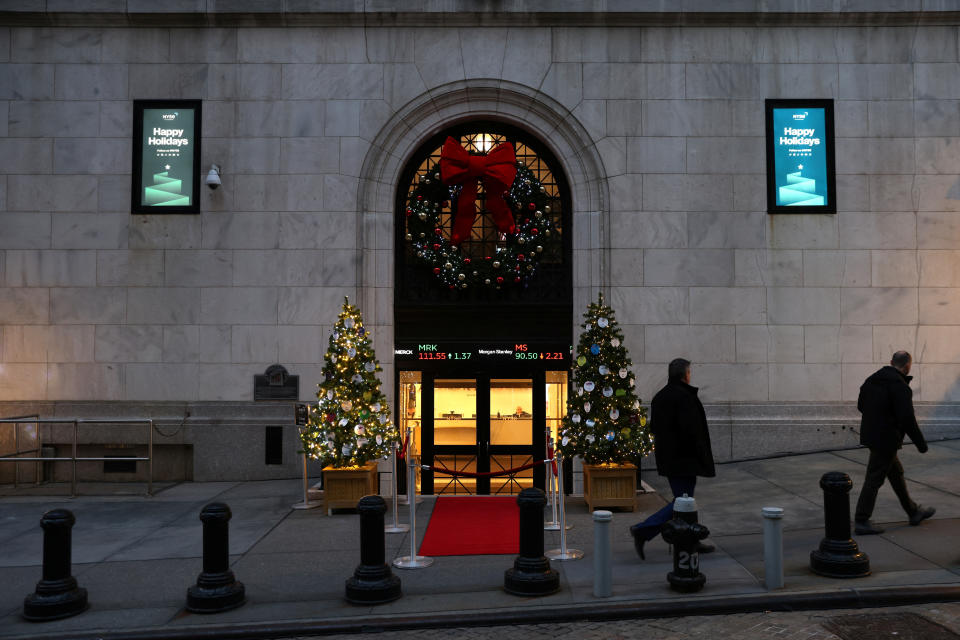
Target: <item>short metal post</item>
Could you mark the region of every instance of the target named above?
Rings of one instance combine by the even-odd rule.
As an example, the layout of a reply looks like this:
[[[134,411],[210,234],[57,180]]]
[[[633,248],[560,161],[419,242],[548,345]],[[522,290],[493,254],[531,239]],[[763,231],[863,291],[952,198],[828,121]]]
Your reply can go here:
[[[382,497],[375,495],[369,495],[360,499],[357,507],[360,515],[360,532],[361,560],[352,577],[346,580],[346,600],[353,604],[369,605],[391,602],[401,597],[401,579],[393,574],[389,566],[385,561],[385,538],[384,515],[386,504]]]
[[[23,617],[32,621],[41,621],[62,619],[82,612],[88,608],[87,591],[78,587],[77,580],[71,575],[72,531],[75,521],[74,515],[67,509],[55,509],[44,513],[40,523],[44,533],[42,579],[37,583],[36,591],[24,599]]]
[[[77,467],[78,445],[78,423],[77,418],[73,420],[72,464],[71,491],[71,496],[72,498],[77,496]]]
[[[399,503],[397,487],[398,483],[396,477],[394,477],[392,496],[392,525],[385,526],[384,533],[404,533],[410,530],[409,525],[399,523],[398,518]],[[398,473],[398,448],[399,444],[395,441],[393,444],[393,466],[394,474]]]
[[[203,508],[200,515],[203,526],[203,570],[194,586],[188,587],[186,610],[197,613],[217,613],[237,608],[245,603],[245,586],[236,580],[229,566],[229,521],[232,516],[229,506],[224,503],[210,503]]]
[[[414,452],[413,427],[408,427],[408,445],[407,452],[408,474],[409,537],[410,541],[410,555],[397,558],[393,560],[393,566],[403,569],[410,569],[425,568],[433,565],[434,559],[426,556],[417,555],[416,510],[416,464]]]
[[[582,558],[584,554],[581,550],[571,548],[567,549],[566,533],[567,529],[565,515],[564,466],[563,468],[564,457],[557,451],[556,456],[558,464],[557,478],[558,486],[558,496],[560,527],[560,548],[547,551],[545,555],[550,559],[562,561],[571,560],[576,560]]]
[[[153,495],[153,472],[154,450],[154,423],[152,419],[149,419],[148,456],[148,479],[147,496],[152,497]]]
[[[559,573],[550,567],[550,563],[543,551],[544,547],[543,513],[546,502],[544,492],[537,488],[526,488],[519,493],[517,500],[519,511],[519,553],[512,568],[505,571],[504,584],[505,590],[513,595],[528,596],[540,596],[552,594],[559,590]]]
[[[821,477],[820,483],[824,496],[825,535],[817,549],[810,552],[810,567],[813,572],[824,576],[838,578],[851,578],[868,576],[871,572],[868,556],[859,550],[858,544],[851,538],[849,493],[852,487],[852,481],[846,473],[834,471],[826,473]]]
[[[604,510],[593,511],[594,531],[594,586],[593,593],[595,597],[610,597],[612,593],[612,553],[610,535],[612,512]]]
[[[764,557],[765,585],[768,590],[777,589],[784,587],[783,568],[783,552],[782,525],[783,509],[778,507],[762,507],[764,542]]]

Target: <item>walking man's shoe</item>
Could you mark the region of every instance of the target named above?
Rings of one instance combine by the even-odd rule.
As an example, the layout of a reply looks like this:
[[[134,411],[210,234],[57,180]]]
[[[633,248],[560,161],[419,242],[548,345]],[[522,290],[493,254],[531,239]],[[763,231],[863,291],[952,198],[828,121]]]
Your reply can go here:
[[[698,542],[697,553],[710,553],[716,551],[716,546],[712,543],[705,541]]]
[[[918,526],[922,521],[931,517],[935,514],[936,510],[934,507],[925,507],[919,504],[917,509],[909,518],[909,524],[912,526]]]
[[[634,541],[635,549],[641,559],[645,560],[644,546],[649,538],[646,534],[650,532],[650,528],[644,527],[639,523],[631,526],[630,531]]]
[[[884,529],[876,525],[872,521],[868,520],[863,522],[855,522],[855,535],[876,535],[884,533]]]

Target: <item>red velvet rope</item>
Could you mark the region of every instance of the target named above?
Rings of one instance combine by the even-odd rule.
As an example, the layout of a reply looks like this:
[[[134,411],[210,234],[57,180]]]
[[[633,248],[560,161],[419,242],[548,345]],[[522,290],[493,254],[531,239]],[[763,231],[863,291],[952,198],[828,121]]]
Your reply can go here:
[[[489,472],[473,472],[450,470],[440,463],[438,469],[437,466],[424,465],[421,468],[425,470],[457,477],[471,477],[475,478],[488,477],[494,477],[508,475],[513,475],[517,473],[546,463],[546,459],[529,463],[512,469]]]

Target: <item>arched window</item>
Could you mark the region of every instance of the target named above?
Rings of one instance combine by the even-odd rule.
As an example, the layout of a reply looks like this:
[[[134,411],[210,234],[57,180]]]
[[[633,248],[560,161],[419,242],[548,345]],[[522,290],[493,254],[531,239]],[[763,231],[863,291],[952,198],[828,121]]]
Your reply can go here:
[[[397,305],[493,302],[520,304],[567,303],[572,295],[569,190],[559,163],[542,142],[518,128],[495,122],[470,122],[451,127],[430,138],[410,159],[397,190],[396,281],[395,292]],[[487,199],[482,180],[478,182],[473,223],[469,235],[455,246],[451,244],[459,186],[440,185],[438,165],[447,136],[455,139],[468,155],[485,155],[505,143],[513,146],[518,174],[506,199],[511,205],[516,223],[522,232],[514,236],[503,232],[487,209]],[[429,217],[438,226],[424,229],[425,213],[419,219],[411,209],[411,198],[428,191],[437,196]],[[497,272],[484,273],[478,266],[498,263],[498,255],[516,256],[520,251],[521,263],[503,261],[511,269],[498,284]],[[447,251],[460,258],[461,281],[443,272]],[[538,206],[520,200],[532,190]]]

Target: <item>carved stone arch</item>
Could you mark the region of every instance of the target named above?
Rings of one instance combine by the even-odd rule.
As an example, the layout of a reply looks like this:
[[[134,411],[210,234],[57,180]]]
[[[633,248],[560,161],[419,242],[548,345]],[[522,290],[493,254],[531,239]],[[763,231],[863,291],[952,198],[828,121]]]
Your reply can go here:
[[[602,160],[592,137],[572,112],[548,96],[527,86],[500,80],[466,80],[443,85],[421,95],[398,109],[372,140],[361,169],[358,196],[359,297],[367,324],[375,328],[378,338],[378,354],[388,370],[392,370],[392,349],[395,199],[397,186],[407,162],[425,140],[452,125],[476,119],[500,121],[526,130],[541,140],[559,160],[570,186],[572,214],[574,309],[583,309],[599,290],[610,286],[608,186]]]

